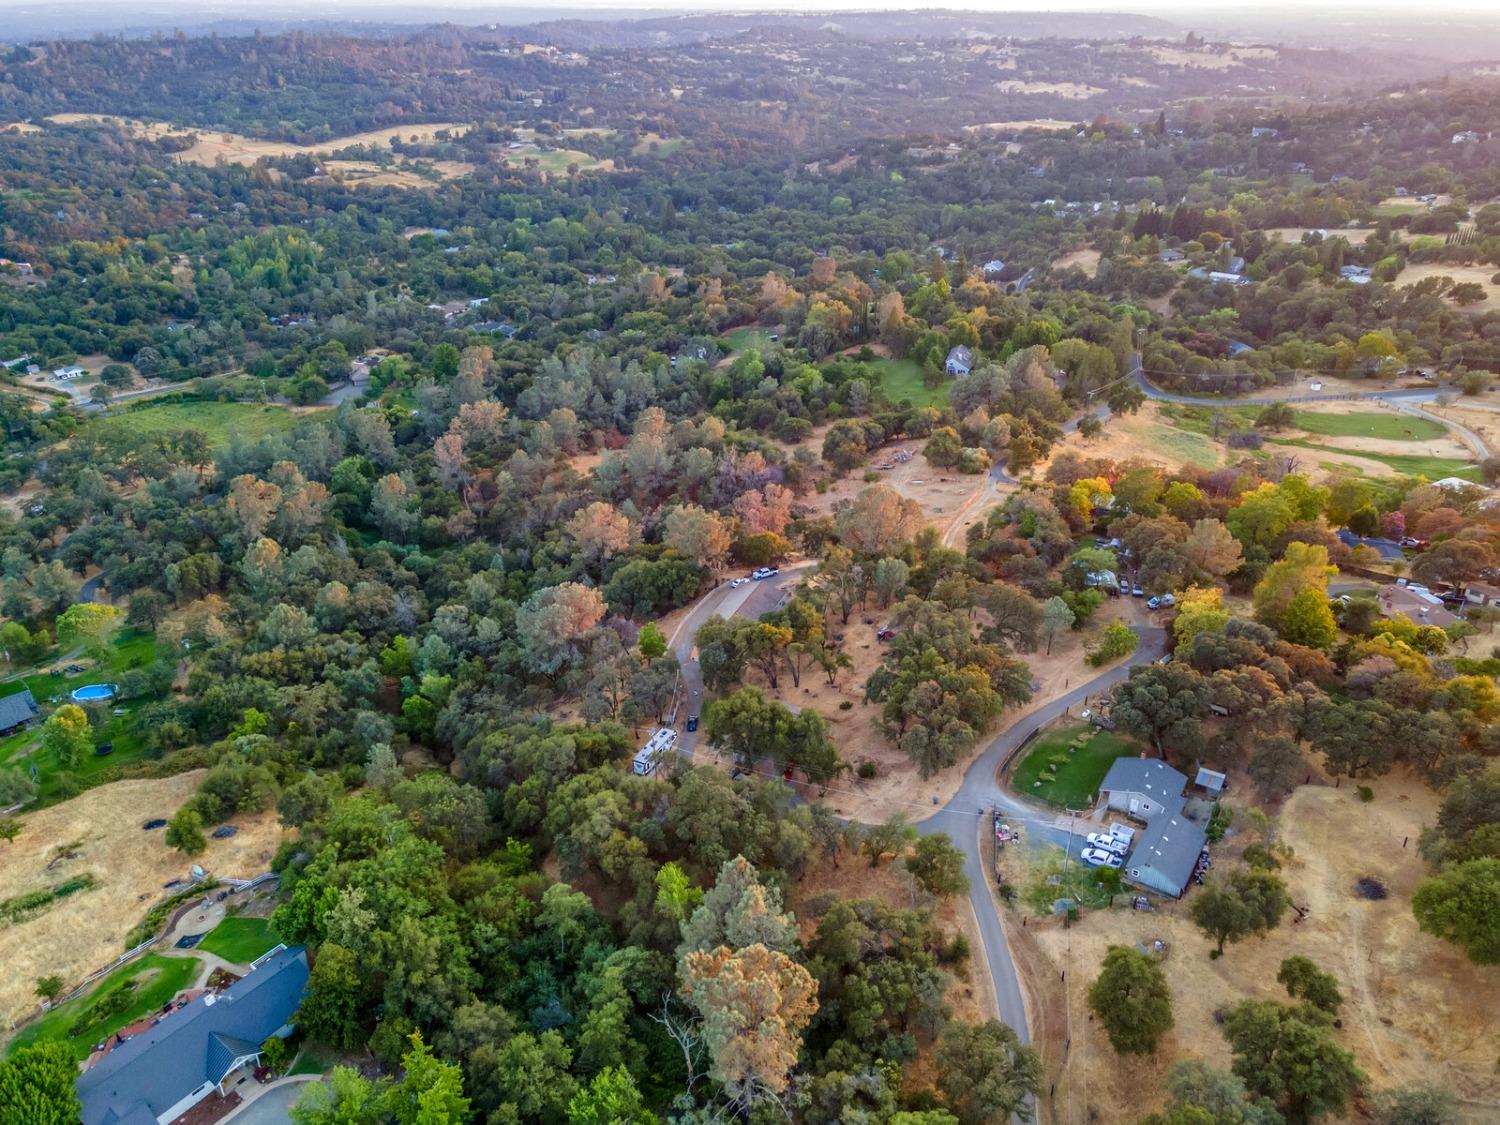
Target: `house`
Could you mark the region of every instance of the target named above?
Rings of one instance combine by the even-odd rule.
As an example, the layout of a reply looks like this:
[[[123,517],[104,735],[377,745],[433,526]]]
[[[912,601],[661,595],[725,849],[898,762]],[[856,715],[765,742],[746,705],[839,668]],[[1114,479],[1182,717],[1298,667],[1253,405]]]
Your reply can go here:
[[[1256,139],[1268,137],[1274,138],[1278,136],[1278,131],[1275,127],[1257,126],[1252,126],[1251,131],[1251,138]]]
[[[1090,588],[1102,589],[1108,594],[1114,595],[1118,593],[1118,580],[1115,573],[1109,570],[1101,570],[1088,573],[1085,577],[1085,585]]]
[[[1160,252],[1159,257],[1159,261],[1169,263],[1184,261],[1186,256],[1183,251],[1173,248],[1168,248]]]
[[[87,373],[85,369],[78,365],[71,365],[53,370],[51,374],[54,379],[60,381],[68,381],[83,377]]]
[[[1448,609],[1440,598],[1424,587],[1409,585],[1402,586],[1391,585],[1382,587],[1379,592],[1379,604],[1387,617],[1402,615],[1418,625],[1433,625],[1443,629],[1459,619]]]
[[[39,708],[29,689],[24,689],[19,692],[0,698],[0,736],[8,735],[27,726],[39,717]]]
[[[992,277],[997,276],[1003,273],[1006,265],[1003,260],[996,258],[985,262],[981,267],[983,272],[986,277]]]
[[[958,345],[951,349],[946,358],[944,368],[949,375],[960,377],[968,375],[972,369],[973,363],[972,351],[966,345]]]
[[[1124,757],[1114,760],[1100,787],[1099,800],[1104,806],[1122,812],[1137,819],[1149,822],[1164,812],[1176,812],[1181,808],[1183,791],[1187,784],[1186,776],[1159,759]]]
[[[1211,282],[1232,284],[1236,286],[1250,284],[1250,279],[1236,273],[1219,271],[1210,271],[1206,276]]]
[[[1230,340],[1227,347],[1227,358],[1237,358],[1254,352],[1255,348],[1247,343],[1237,340]]]
[[[1472,143],[1477,142],[1481,139],[1481,135],[1477,131],[1471,130],[1466,130],[1454,134],[1451,139],[1452,144]]]
[[[1238,275],[1243,273],[1246,263],[1244,256],[1232,255],[1227,259],[1227,272]]]
[[[0,361],[0,367],[12,371],[18,368],[25,368],[32,358],[29,354],[24,354],[13,359],[4,361]]]
[[[1469,492],[1478,493],[1484,491],[1484,487],[1476,482],[1457,477],[1450,476],[1433,481],[1433,485],[1447,492],[1462,494]]]
[[[1373,280],[1372,270],[1368,267],[1356,265],[1347,265],[1340,268],[1340,278],[1356,284],[1368,284]]]
[[[156,1125],[172,1121],[214,1093],[226,1094],[259,1060],[267,1038],[288,1036],[308,982],[308,965],[304,948],[279,948],[253,964],[250,973],[221,992],[203,993],[182,1007],[164,1015],[102,1055],[77,1080],[82,1125]]]
[[[1207,839],[1205,829],[1185,816],[1181,811],[1179,795],[1178,807],[1152,820],[1142,833],[1139,841],[1129,855],[1123,877],[1136,885],[1176,898],[1181,897],[1195,873]]]

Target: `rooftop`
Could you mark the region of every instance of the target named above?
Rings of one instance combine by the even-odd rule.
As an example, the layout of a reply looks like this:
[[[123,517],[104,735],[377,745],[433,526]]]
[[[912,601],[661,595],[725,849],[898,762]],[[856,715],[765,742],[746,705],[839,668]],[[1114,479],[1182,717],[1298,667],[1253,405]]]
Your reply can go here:
[[[132,1125],[153,1121],[207,1083],[218,1083],[239,1059],[258,1052],[261,1043],[291,1021],[301,1001],[309,974],[304,948],[297,947],[274,953],[245,977],[221,992],[202,995],[98,1059],[77,1081],[83,1125]]]
[[[1150,795],[1164,804],[1175,798],[1179,798],[1187,784],[1187,776],[1160,760],[1131,757],[1115,759],[1100,786],[1100,790],[1137,792]]]
[[[1130,856],[1130,868],[1149,866],[1177,885],[1179,889],[1186,887],[1193,875],[1207,837],[1203,828],[1179,812],[1157,818],[1143,830],[1139,842]]]

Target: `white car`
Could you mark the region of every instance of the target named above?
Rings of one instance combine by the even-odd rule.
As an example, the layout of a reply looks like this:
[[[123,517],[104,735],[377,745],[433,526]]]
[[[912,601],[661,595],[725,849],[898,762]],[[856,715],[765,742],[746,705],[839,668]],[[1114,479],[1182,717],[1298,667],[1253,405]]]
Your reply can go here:
[[[1083,850],[1080,857],[1085,863],[1095,867],[1107,867],[1118,869],[1122,867],[1124,862],[1122,857],[1111,852],[1097,848],[1089,848]]]
[[[730,581],[731,588],[738,588],[746,584],[750,580],[745,578],[735,578]]]
[[[1115,855],[1124,856],[1129,850],[1128,845],[1124,841],[1106,833],[1090,833],[1087,837],[1088,844],[1094,847],[1108,851]]]
[[[1175,606],[1175,595],[1171,593],[1167,593],[1160,596],[1160,606],[1163,608],[1169,608]]]

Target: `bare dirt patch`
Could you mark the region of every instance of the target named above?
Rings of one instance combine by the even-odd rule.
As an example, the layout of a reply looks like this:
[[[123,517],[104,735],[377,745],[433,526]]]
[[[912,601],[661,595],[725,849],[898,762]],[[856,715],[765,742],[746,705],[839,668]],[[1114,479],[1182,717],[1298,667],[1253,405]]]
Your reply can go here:
[[[221,159],[229,163],[251,164],[264,157],[280,157],[329,153],[353,146],[388,147],[391,141],[397,139],[419,143],[431,142],[442,131],[457,137],[468,131],[469,125],[450,123],[398,126],[350,135],[316,145],[303,145],[248,137],[228,131],[195,128],[103,114],[62,113],[50,116],[46,120],[59,124],[74,124],[91,122],[116,124],[139,136],[151,139],[166,137],[195,137],[196,141],[192,147],[177,154],[179,159],[211,166]]]
[[[1095,439],[1086,439],[1075,431],[1054,447],[1053,456],[1066,449],[1086,457],[1101,457],[1117,460],[1132,458],[1147,460],[1173,471],[1189,464],[1216,468],[1224,462],[1224,448],[1207,437],[1177,428],[1162,416],[1156,403],[1147,400],[1135,414],[1111,416],[1105,423],[1103,433]],[[1032,475],[1040,477],[1045,471],[1045,465],[1036,467]]]
[[[1458,283],[1474,282],[1480,285],[1486,294],[1486,300],[1467,305],[1457,306],[1465,311],[1476,312],[1491,311],[1500,300],[1500,287],[1492,279],[1496,271],[1486,266],[1472,266],[1443,263],[1422,263],[1407,266],[1398,276],[1397,285],[1409,286],[1429,277],[1447,277]]]
[[[973,124],[964,127],[965,131],[990,131],[1019,132],[1036,131],[1045,132],[1068,131],[1077,127],[1077,123],[1054,119],[1020,119]]]
[[[273,810],[233,820],[240,832],[227,840],[209,839],[206,851],[194,860],[166,847],[163,831],[142,831],[146,819],[169,816],[193,794],[205,771],[194,771],[163,779],[121,781],[93,789],[68,802],[20,816],[21,833],[6,849],[0,871],[0,899],[52,887],[85,873],[93,874],[97,885],[59,900],[28,921],[0,929],[0,963],[7,968],[0,976],[0,1026],[6,1027],[34,1009],[36,979],[57,974],[70,986],[124,952],[126,937],[154,903],[169,893],[162,883],[186,876],[194,861],[216,877],[250,877],[266,871],[284,833]]]
[[[1026,931],[1047,955],[1043,965],[1018,957],[1030,991],[1049,988],[1065,970],[1072,1049],[1065,1065],[1055,1055],[1049,1062],[1046,1079],[1058,1082],[1052,1121],[1133,1121],[1161,1104],[1166,1070],[1175,1059],[1201,1058],[1220,1067],[1230,1060],[1213,1011],[1246,998],[1287,998],[1275,979],[1280,960],[1301,953],[1337,977],[1346,998],[1339,1038],[1379,1088],[1422,1080],[1452,1090],[1470,1121],[1493,1121],[1500,1112],[1500,1077],[1494,1069],[1493,1014],[1500,1006],[1500,975],[1472,966],[1455,948],[1420,933],[1410,910],[1411,893],[1428,872],[1416,852],[1416,835],[1436,816],[1437,796],[1415,779],[1392,777],[1374,781],[1375,801],[1364,805],[1350,787],[1308,786],[1295,791],[1280,815],[1280,837],[1295,853],[1283,871],[1294,903],[1310,911],[1304,923],[1287,922],[1266,938],[1230,946],[1222,960],[1208,960],[1210,944],[1192,924],[1183,901],[1148,913],[1125,909],[1089,912],[1069,930],[1056,919],[1029,919]],[[1149,943],[1160,938],[1171,948],[1163,967],[1174,994],[1175,1026],[1156,1055],[1122,1064],[1086,1007],[1085,995],[1109,944]],[[1389,892],[1384,900],[1363,899],[1355,890],[1360,878],[1377,878]],[[1243,831],[1232,831],[1228,846],[1244,843]]]
[[[997,88],[1000,92],[1034,96],[1053,96],[1080,100],[1106,93],[1103,88],[1074,82],[1054,82],[1028,81],[1011,79],[997,83]]]
[[[1254,61],[1271,61],[1278,56],[1277,49],[1269,47],[1232,47],[1222,51],[1203,50],[1191,50],[1165,45],[1152,45],[1144,49],[1154,61],[1163,66],[1198,69],[1224,70]]]
[[[867,468],[879,473],[880,481],[890,485],[903,496],[917,501],[929,521],[941,527],[947,524],[967,499],[983,489],[986,477],[982,474],[968,475],[933,468],[920,453],[924,443],[917,441],[905,441],[884,446],[873,455]],[[825,493],[808,495],[802,504],[817,515],[829,514],[839,501],[853,499],[867,484],[860,470],[832,483]],[[909,454],[909,460],[902,462],[895,459],[902,454]],[[882,471],[878,466],[887,464],[893,467]]]
[[[1359,227],[1357,228],[1328,228],[1323,231],[1327,238],[1342,238],[1352,246],[1362,245],[1376,232],[1374,227]],[[1294,243],[1300,242],[1305,234],[1320,232],[1312,228],[1290,227],[1265,228],[1263,232],[1269,239],[1277,239]],[[1392,236],[1398,240],[1402,237],[1402,232],[1393,229]]]
[[[1081,269],[1091,278],[1097,276],[1101,255],[1098,250],[1090,248],[1083,248],[1069,253],[1055,260],[1052,264],[1053,270],[1063,270],[1075,266]]]

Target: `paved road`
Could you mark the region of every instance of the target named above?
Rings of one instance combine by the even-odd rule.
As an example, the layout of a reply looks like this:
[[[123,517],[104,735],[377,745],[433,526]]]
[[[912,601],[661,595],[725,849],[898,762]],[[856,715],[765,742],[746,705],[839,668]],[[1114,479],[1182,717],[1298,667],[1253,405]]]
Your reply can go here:
[[[1069,832],[1037,820],[1048,816],[1036,807],[1004,790],[996,776],[1000,765],[1031,731],[1128,678],[1130,667],[1155,661],[1165,651],[1165,633],[1157,626],[1135,627],[1141,642],[1131,658],[1054,700],[1028,712],[997,736],[968,768],[958,791],[943,809],[916,825],[922,834],[946,833],[965,854],[965,871],[971,883],[970,899],[976,917],[984,955],[993,982],[1000,1019],[1015,1029],[1023,1041],[1029,1041],[1029,1032],[1020,985],[985,869],[986,856],[980,841],[980,809],[995,805],[1008,817],[1025,821],[1027,836],[1070,847]]]
[[[290,1109],[295,1105],[312,1081],[299,1077],[295,1079],[282,1079],[261,1091],[251,1100],[241,1106],[222,1119],[221,1125],[283,1125],[291,1125]]]

